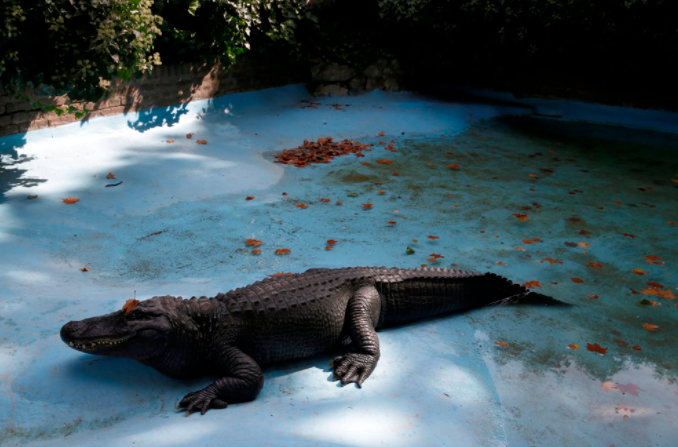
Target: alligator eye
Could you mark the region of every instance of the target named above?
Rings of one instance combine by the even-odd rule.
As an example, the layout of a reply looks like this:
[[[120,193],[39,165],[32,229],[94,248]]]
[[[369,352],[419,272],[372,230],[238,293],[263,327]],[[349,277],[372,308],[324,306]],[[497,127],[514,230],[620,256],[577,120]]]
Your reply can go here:
[[[132,320],[136,320],[145,319],[149,317],[141,312],[136,311],[132,311],[127,317],[127,319]]]

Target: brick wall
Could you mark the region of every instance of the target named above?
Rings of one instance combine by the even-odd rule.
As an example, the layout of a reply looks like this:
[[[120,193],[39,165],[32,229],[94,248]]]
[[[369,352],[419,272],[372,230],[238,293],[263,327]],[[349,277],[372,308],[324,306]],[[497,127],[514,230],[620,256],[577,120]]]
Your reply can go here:
[[[104,116],[135,111],[161,106],[165,106],[232,93],[306,82],[310,71],[304,64],[291,62],[287,60],[266,55],[244,54],[228,70],[197,64],[189,64],[156,67],[151,74],[127,83],[118,83],[110,97],[95,103],[84,103],[91,112],[89,117]],[[77,120],[74,114],[63,114],[59,116],[54,112],[44,112],[31,106],[31,102],[40,101],[45,105],[63,105],[66,101],[65,96],[55,97],[42,96],[35,90],[24,92],[30,98],[30,102],[13,98],[0,87],[0,136],[24,132],[40,128],[56,126],[72,122]]]

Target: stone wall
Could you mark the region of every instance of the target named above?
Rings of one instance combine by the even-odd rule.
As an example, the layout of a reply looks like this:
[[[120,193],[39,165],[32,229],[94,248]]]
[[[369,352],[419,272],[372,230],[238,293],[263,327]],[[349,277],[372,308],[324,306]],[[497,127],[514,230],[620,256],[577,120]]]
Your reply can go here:
[[[151,74],[130,82],[118,82],[109,98],[93,103],[83,103],[90,112],[84,119],[97,116],[105,116],[182,103],[197,99],[202,99],[230,93],[260,89],[304,82],[308,81],[308,69],[305,64],[293,63],[283,58],[275,58],[268,55],[244,54],[228,70],[204,65],[190,64],[171,66],[158,66]],[[76,115],[65,113],[58,115],[54,112],[42,112],[39,108],[30,106],[32,102],[39,101],[45,106],[52,105],[63,106],[66,102],[66,96],[48,97],[40,94],[37,89],[24,92],[28,96],[30,101],[14,98],[6,93],[0,88],[0,136],[69,123],[77,120]]]

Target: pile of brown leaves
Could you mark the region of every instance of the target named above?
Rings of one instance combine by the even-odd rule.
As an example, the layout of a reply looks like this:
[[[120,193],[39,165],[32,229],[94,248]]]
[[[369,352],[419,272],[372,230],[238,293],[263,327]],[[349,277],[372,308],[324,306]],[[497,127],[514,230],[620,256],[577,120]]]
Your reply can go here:
[[[284,150],[281,154],[273,154],[279,163],[288,164],[298,167],[304,167],[314,163],[329,163],[335,157],[350,154],[356,154],[357,157],[363,157],[362,151],[367,150],[371,145],[364,144],[349,140],[344,140],[338,143],[332,141],[332,137],[320,138],[315,142],[310,142],[305,139],[303,144],[297,148]]]

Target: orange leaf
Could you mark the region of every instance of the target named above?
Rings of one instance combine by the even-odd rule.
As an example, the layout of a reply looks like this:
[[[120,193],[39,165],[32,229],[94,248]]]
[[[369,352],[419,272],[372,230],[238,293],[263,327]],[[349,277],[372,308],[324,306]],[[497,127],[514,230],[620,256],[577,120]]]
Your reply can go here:
[[[646,282],[645,284],[651,287],[662,289],[663,289],[666,287],[661,284],[655,282],[649,281],[651,282]]]
[[[387,224],[390,225],[395,225],[398,223],[395,221],[388,221]]]
[[[170,144],[173,143],[174,143],[175,140],[174,139],[170,139],[165,141]]]
[[[246,196],[246,200],[253,200],[256,198],[253,196]]]
[[[381,130],[378,134],[378,136],[384,136],[384,132],[382,131]]]
[[[393,161],[388,159],[378,159],[377,158],[376,163],[382,164],[389,165],[393,163]]]
[[[544,242],[539,238],[534,238],[530,239],[522,240],[522,242],[529,245],[535,243],[540,242]]]
[[[380,190],[376,192],[380,195],[384,195],[385,193],[385,191],[381,190]]]
[[[572,349],[574,350],[578,350],[579,349],[579,345],[575,344],[568,344],[567,346]]]
[[[338,201],[334,204],[338,206],[340,206],[344,204],[342,203],[344,202]]]
[[[590,294],[587,296],[591,299],[596,299],[596,301],[599,297],[598,295],[594,294]]]
[[[549,257],[543,259],[539,262],[549,262],[551,265],[556,264],[563,264],[563,262],[558,260],[555,260]]]
[[[74,204],[80,201],[81,200],[73,197],[69,197],[71,198],[66,198],[61,201],[66,204]]]
[[[337,241],[332,239],[328,240],[325,242],[329,245],[336,245]]]
[[[459,170],[461,168],[460,165],[456,164],[448,164],[446,167],[450,169]]]
[[[79,271],[87,272],[91,270],[91,269],[87,267],[83,267],[79,269],[81,270]]]
[[[325,246],[326,251],[327,250],[330,250],[334,248],[333,246],[329,245]]]
[[[259,249],[252,249],[251,252],[252,254],[257,255],[261,254],[261,250]]]
[[[130,312],[140,304],[140,301],[135,299],[127,299],[122,308],[123,311],[125,311],[125,315],[129,314]]]
[[[269,277],[275,277],[288,276],[293,275],[293,273],[287,272],[278,272],[278,273],[266,275]]]
[[[286,249],[276,249],[275,252],[276,255],[285,255],[291,253],[291,251],[292,250],[284,248]]]
[[[303,209],[305,209],[309,207],[305,204],[302,203],[294,205],[298,208]]]
[[[615,383],[610,381],[606,381],[601,384],[600,389],[603,391],[611,391],[615,392],[618,391],[618,387]]]
[[[646,323],[645,323],[641,326],[645,329],[649,331],[655,331],[655,330],[660,327],[657,325]]]
[[[592,246],[591,245],[590,243],[584,242],[579,242],[576,244],[578,247],[585,248]]]
[[[329,203],[331,200],[327,198],[322,198],[318,200],[320,200],[320,201],[325,203]]]
[[[528,215],[520,213],[512,213],[512,215],[516,217],[519,220],[517,221],[524,222],[529,220],[529,219]]]
[[[362,205],[364,210],[368,210],[372,208],[373,205],[370,203],[366,203]]]
[[[540,288],[541,286],[540,282],[538,281],[529,281],[523,284],[523,286],[527,288]]]
[[[522,247],[517,247],[516,250],[519,251],[525,251],[527,250]]]
[[[656,265],[663,266],[664,264],[665,263],[659,260],[662,259],[658,256],[654,255],[646,255],[645,257],[647,262]]]
[[[262,243],[262,241],[261,240],[251,239],[246,239],[245,244],[247,246],[259,247]]]
[[[645,275],[647,272],[641,269],[637,268],[635,268],[634,270],[633,268],[633,273],[637,274],[638,275]]]
[[[637,351],[643,350],[642,349],[640,345],[636,345],[631,348]]]
[[[597,352],[604,355],[606,352],[608,348],[600,346],[599,344],[595,343],[591,344],[587,342],[587,350],[593,352]]]
[[[499,261],[495,263],[497,264],[495,265],[499,265],[503,266],[507,265],[503,262]]]
[[[672,291],[670,290],[664,290],[654,287],[650,287],[652,288],[645,289],[641,291],[641,294],[649,296],[658,296],[667,299],[675,299],[675,297]]]
[[[574,277],[576,278],[571,278],[571,281],[575,283],[578,283],[579,284],[584,282],[584,280]]]
[[[370,166],[373,165],[369,162],[362,162],[359,164],[367,166]]]
[[[207,141],[205,140],[197,140],[196,142],[197,144],[206,145],[207,143]]]
[[[187,139],[191,139],[193,137],[193,133],[187,133],[186,136]]]
[[[591,261],[587,263],[588,266],[594,268],[601,268],[603,267],[601,263],[593,262],[591,262]]]
[[[434,240],[439,239],[439,237],[434,235],[428,235],[427,238],[430,239]]]
[[[532,174],[528,174],[528,177],[533,178],[538,178],[538,175],[536,174],[530,173]]]
[[[110,179],[116,179],[115,174],[111,172],[107,175],[107,177],[105,178]]]
[[[507,348],[508,346],[509,345],[505,342],[496,341],[494,344],[497,346],[504,348]]]
[[[636,236],[632,234],[628,233],[622,233],[623,237],[634,238],[636,238]]]

